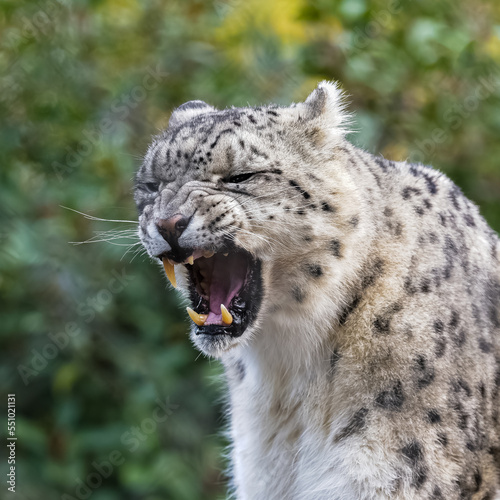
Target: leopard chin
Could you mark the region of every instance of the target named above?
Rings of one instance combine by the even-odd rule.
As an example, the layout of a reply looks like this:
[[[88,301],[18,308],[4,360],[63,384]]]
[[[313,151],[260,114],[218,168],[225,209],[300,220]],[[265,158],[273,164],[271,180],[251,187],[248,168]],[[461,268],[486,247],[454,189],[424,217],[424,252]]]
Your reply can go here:
[[[174,267],[176,264],[185,266],[188,283],[188,293],[191,306],[187,307],[187,311],[193,323],[193,335],[196,343],[207,353],[212,354],[214,350],[212,346],[219,350],[223,344],[234,344],[229,340],[241,337],[257,316],[261,308],[263,292],[261,262],[244,249],[232,246],[231,249],[224,248],[217,252],[211,250],[195,249],[180,263],[172,259],[173,255],[166,253],[158,256],[163,263],[167,277],[173,286],[177,287]]]

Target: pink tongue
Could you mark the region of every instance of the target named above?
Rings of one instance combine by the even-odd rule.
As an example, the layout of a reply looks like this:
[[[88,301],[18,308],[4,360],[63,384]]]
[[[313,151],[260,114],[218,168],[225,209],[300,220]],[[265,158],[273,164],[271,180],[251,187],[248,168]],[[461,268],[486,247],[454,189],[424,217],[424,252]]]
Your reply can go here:
[[[229,308],[230,303],[234,297],[243,286],[246,273],[245,265],[237,265],[239,262],[230,262],[233,260],[229,257],[225,261],[218,259],[215,261],[210,288],[210,310],[205,324],[222,324],[222,318],[220,306],[223,304]]]

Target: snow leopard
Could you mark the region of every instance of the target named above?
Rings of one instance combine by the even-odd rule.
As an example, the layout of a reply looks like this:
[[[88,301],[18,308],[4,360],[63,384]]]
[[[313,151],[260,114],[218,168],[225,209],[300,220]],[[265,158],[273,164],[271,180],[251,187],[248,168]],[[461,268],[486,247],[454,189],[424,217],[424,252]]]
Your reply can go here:
[[[349,142],[352,120],[343,91],[336,82],[320,82],[305,101],[285,106],[275,104],[219,110],[200,100],[187,101],[172,112],[166,130],[154,138],[137,173],[134,194],[139,214],[139,236],[146,250],[186,300],[192,342],[203,354],[221,360],[227,381],[231,471],[229,494],[240,500],[341,500],[398,499],[495,500],[500,492],[500,240],[480,214],[478,209],[446,175],[430,167],[373,155]]]

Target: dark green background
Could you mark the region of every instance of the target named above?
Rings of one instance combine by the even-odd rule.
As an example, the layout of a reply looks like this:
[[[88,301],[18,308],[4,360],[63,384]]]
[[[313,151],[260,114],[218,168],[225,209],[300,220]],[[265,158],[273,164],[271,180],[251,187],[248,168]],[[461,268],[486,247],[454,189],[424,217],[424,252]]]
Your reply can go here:
[[[93,500],[217,499],[225,495],[222,387],[219,364],[199,356],[188,341],[186,316],[156,265],[124,244],[135,244],[134,224],[92,221],[60,207],[69,207],[101,218],[135,220],[131,193],[133,174],[152,135],[164,127],[173,108],[190,99],[201,99],[220,107],[303,100],[321,79],[337,79],[351,96],[351,109],[357,113],[353,142],[396,161],[409,158],[434,165],[451,176],[476,203],[495,230],[500,229],[500,76],[500,7],[498,1],[281,0],[177,1],[93,0],[32,2],[5,0],[0,5],[0,159],[0,346],[1,422],[5,422],[7,393],[17,394],[17,499],[79,498],[75,487],[114,452],[124,459],[87,497]],[[110,231],[127,229],[115,243],[69,244],[96,236],[95,231]],[[158,398],[171,404],[169,419],[156,425],[153,419]],[[135,426],[148,429],[137,447],[128,439]],[[116,273],[127,276],[121,290],[110,282]],[[0,472],[5,479],[6,457],[1,453]],[[0,497],[7,498],[6,485],[2,478]],[[54,334],[63,347],[53,348]]]

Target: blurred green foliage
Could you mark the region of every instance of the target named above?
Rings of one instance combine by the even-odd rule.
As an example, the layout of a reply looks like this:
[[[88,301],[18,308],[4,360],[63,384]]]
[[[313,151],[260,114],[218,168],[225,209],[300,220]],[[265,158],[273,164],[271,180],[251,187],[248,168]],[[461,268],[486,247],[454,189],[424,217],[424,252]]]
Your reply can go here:
[[[134,220],[136,216],[131,196],[132,177],[151,136],[165,126],[172,108],[190,99],[201,99],[221,107],[269,102],[285,103],[305,98],[320,79],[338,79],[352,98],[351,109],[357,113],[352,140],[370,151],[398,160],[409,158],[431,164],[449,174],[478,205],[494,229],[500,229],[500,72],[500,4],[495,0],[341,0],[229,0],[225,1],[47,0],[43,2],[4,0],[0,5],[1,50],[0,55],[0,188],[1,412],[6,415],[6,393],[17,394],[17,477],[19,499],[82,498],[89,486],[91,500],[162,499],[190,500],[224,498],[225,484],[224,440],[219,433],[224,423],[220,366],[197,355],[187,339],[187,323],[176,296],[166,286],[161,272],[132,245],[135,224],[94,221],[61,207],[69,207],[100,218]],[[113,243],[70,245],[96,236],[95,231],[124,230]],[[117,457],[121,456],[108,475],[103,463]],[[7,473],[6,460],[1,460],[0,473]],[[158,401],[167,406],[168,414],[161,413]]]

